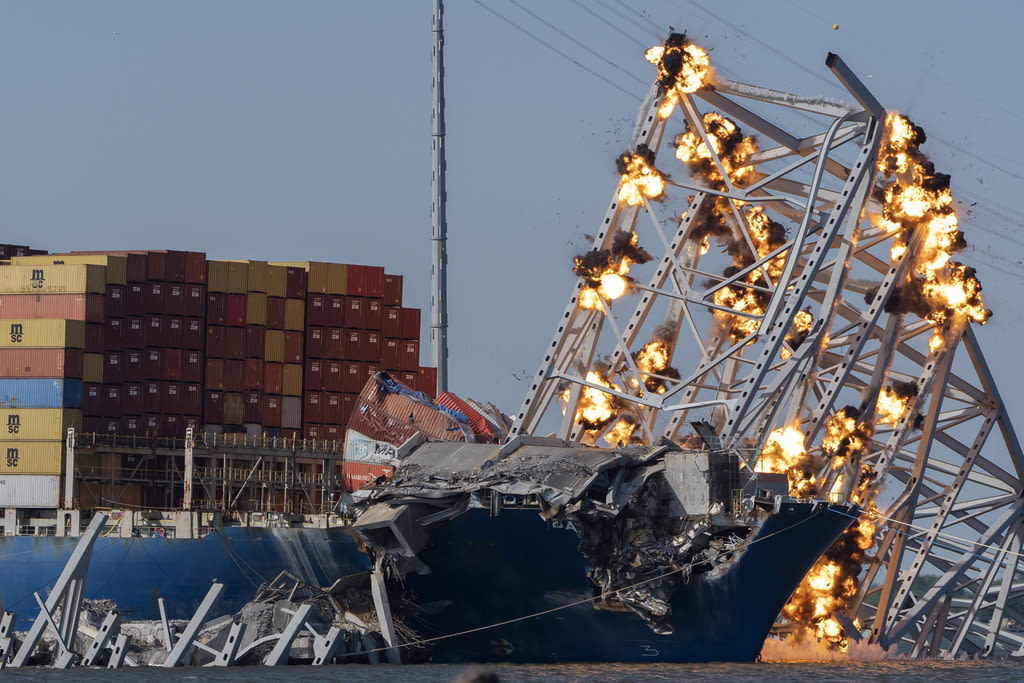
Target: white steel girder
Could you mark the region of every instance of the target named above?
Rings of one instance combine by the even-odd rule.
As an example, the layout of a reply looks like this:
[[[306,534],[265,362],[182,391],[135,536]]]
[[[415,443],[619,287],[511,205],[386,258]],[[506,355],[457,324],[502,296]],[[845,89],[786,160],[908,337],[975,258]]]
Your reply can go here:
[[[613,252],[625,233],[653,258],[627,265],[630,285],[623,297],[584,301],[595,280],[579,276],[509,434],[548,434],[583,443],[653,442],[661,438],[699,444],[689,423],[709,423],[722,445],[740,453],[753,469],[772,432],[797,425],[818,468],[817,494],[861,504],[877,528],[855,595],[841,611],[845,624],[859,617],[871,641],[919,656],[974,654],[1024,655],[1024,638],[1000,627],[1004,617],[1024,622],[1013,601],[1024,596],[1018,561],[1024,529],[1024,456],[971,327],[962,319],[941,328],[898,303],[928,247],[921,230],[892,231],[883,219],[886,173],[878,161],[887,131],[886,113],[841,60],[831,54],[825,62],[857,103],[795,95],[718,79],[691,94],[654,84],[644,103],[627,152],[649,148],[653,167],[666,176],[665,195],[630,204],[622,195],[624,175],[597,230],[591,250]],[[862,450],[842,462],[822,446],[832,419],[846,405],[867,427]],[[712,131],[723,115],[753,142],[744,155],[734,154]],[[685,133],[704,148],[700,165],[676,155],[675,147]],[[884,414],[879,398],[898,385],[906,395],[901,415]],[[640,351],[657,340],[667,352],[667,367],[643,365]],[[611,407],[597,418],[584,410],[601,400]],[[764,237],[762,216],[775,230],[775,241]]]

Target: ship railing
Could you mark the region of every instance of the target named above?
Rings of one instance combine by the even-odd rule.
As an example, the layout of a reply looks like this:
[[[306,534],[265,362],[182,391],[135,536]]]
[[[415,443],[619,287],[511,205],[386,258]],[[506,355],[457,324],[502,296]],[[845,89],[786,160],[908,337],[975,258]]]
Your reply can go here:
[[[203,432],[196,435],[193,443],[196,448],[210,449],[225,448],[240,448],[274,450],[287,450],[295,452],[334,453],[341,454],[345,443],[341,440],[311,439],[262,433],[254,435],[242,432],[231,433]],[[184,450],[186,440],[182,437],[157,436],[142,434],[104,434],[92,432],[76,434],[78,447],[99,447]]]

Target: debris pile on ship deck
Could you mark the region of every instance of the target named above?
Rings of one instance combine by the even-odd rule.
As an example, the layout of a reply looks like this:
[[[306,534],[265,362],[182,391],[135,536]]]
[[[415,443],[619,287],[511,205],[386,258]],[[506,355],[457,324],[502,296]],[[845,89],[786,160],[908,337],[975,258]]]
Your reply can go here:
[[[658,634],[672,633],[670,598],[677,587],[723,570],[744,552],[744,543],[772,511],[777,495],[786,495],[786,478],[770,475],[753,480],[749,471],[740,469],[738,455],[706,450],[684,449],[670,441],[645,447],[593,448],[547,438],[520,436],[503,445],[424,440],[404,446],[405,455],[392,477],[358,493],[360,513],[355,526],[374,559],[400,580],[411,573],[426,574],[432,570],[418,555],[430,542],[430,535],[449,521],[473,508],[489,509],[491,516],[532,509],[552,525],[576,530],[597,609],[634,611]]]

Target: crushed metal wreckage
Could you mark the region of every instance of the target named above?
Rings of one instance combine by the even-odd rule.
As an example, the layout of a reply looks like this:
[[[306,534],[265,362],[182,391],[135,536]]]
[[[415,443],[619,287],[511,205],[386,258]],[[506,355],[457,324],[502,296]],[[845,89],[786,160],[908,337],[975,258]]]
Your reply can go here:
[[[475,508],[489,510],[491,518],[511,509],[533,509],[552,526],[576,531],[579,551],[593,590],[593,604],[598,610],[635,612],[657,634],[671,634],[671,596],[680,586],[723,571],[744,551],[744,545],[787,494],[785,475],[755,475],[740,466],[739,455],[705,450],[684,449],[669,440],[651,447],[592,448],[553,439],[519,436],[503,445],[424,440],[401,449],[407,453],[391,478],[362,491],[356,527],[371,554],[400,582],[410,574],[428,574],[433,570],[418,556],[447,522]]]

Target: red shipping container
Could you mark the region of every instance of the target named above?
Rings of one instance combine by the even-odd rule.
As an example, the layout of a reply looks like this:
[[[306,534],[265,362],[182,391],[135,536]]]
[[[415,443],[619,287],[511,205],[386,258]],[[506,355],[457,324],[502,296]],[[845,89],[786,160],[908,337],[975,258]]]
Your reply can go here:
[[[124,364],[123,375],[123,380],[126,382],[138,381],[143,379],[142,363],[143,351],[139,349],[129,349],[124,352],[123,357]]]
[[[195,435],[199,433],[200,424],[201,420],[199,414],[197,414],[202,412],[198,410],[196,415],[186,415],[181,417],[180,420],[183,435],[188,429],[192,429],[192,433]]]
[[[374,330],[364,330],[363,347],[363,356],[362,360],[379,364],[382,360],[382,343],[381,332]]]
[[[246,326],[246,316],[247,296],[244,294],[226,294],[225,324],[229,326],[242,327]]]
[[[160,282],[146,282],[145,287],[146,313],[158,314],[164,311],[165,290],[166,285]]]
[[[87,353],[101,353],[105,350],[104,343],[104,335],[105,327],[104,323],[86,323],[84,326],[84,351]],[[121,325],[118,325],[119,330]]]
[[[338,425],[328,425],[324,424],[321,432],[323,440],[341,443],[343,440],[345,427]]]
[[[342,418],[339,424],[346,426],[349,422],[359,398],[359,395],[355,393],[347,393],[341,395],[342,399],[342,411],[341,416]]]
[[[126,314],[125,307],[125,287],[121,285],[108,284],[105,291],[103,313],[108,317],[121,318]]]
[[[303,364],[303,333],[296,331],[285,331],[284,356],[284,362],[288,363]]]
[[[224,360],[224,378],[223,380],[224,390],[230,392],[241,392],[244,390],[245,378],[245,360]]]
[[[143,379],[152,380],[163,379],[163,369],[164,353],[163,349],[151,348],[143,350],[142,361],[142,369]]]
[[[84,416],[95,417],[101,416],[102,408],[102,399],[101,397],[102,385],[93,383],[88,383],[83,385],[82,411]]]
[[[111,318],[106,320],[103,326],[103,337],[101,343],[106,345],[105,350],[119,350],[126,347],[125,330],[126,326],[124,320],[117,318]]]
[[[206,328],[206,355],[210,358],[222,358],[226,357],[225,335],[225,328],[220,326],[211,326]]]
[[[144,315],[146,312],[146,305],[145,288],[144,284],[137,282],[129,282],[125,288],[125,300],[124,304],[126,316],[139,315]]]
[[[344,348],[345,330],[342,328],[327,328],[324,355],[325,359],[340,360],[344,358]]]
[[[143,407],[145,413],[157,413],[161,412],[163,395],[162,384],[159,382],[147,382],[143,384]]]
[[[282,396],[265,394],[263,396],[261,410],[261,422],[264,427],[280,427],[282,419]]]
[[[164,319],[165,334],[164,341],[164,347],[184,348],[184,329],[185,319],[177,316],[171,316]]]
[[[0,349],[0,377],[12,379],[29,378],[82,378],[83,374],[84,352],[80,349],[66,349],[27,348],[23,349]]]
[[[390,477],[395,469],[391,466],[350,461],[342,461],[342,482],[345,490],[352,491],[358,490],[382,477]]]
[[[206,254],[202,252],[190,252],[185,252],[185,282],[195,284],[201,285],[205,283],[207,270],[206,261]]]
[[[120,425],[120,420],[109,418],[101,420],[101,433],[111,436],[116,436]]]
[[[384,338],[401,338],[402,334],[402,319],[401,314],[403,310],[399,307],[384,307],[383,312],[381,328]]]
[[[402,339],[420,339],[420,309],[412,308],[403,308],[401,316],[402,318]]]
[[[474,433],[478,435],[478,442],[492,442],[496,437],[494,430],[482,415],[459,397],[451,392],[441,392],[435,400],[435,404],[454,410],[466,416],[468,422]]]
[[[121,413],[120,386],[116,385],[103,385],[101,396],[102,398],[102,416],[107,417],[120,417]]]
[[[163,390],[162,409],[165,414],[181,414],[183,411],[183,387],[181,383],[177,382],[167,382],[163,384]]]
[[[406,339],[402,343],[402,362],[400,369],[412,372],[418,371],[420,355],[419,341]]]
[[[186,260],[186,253],[182,251],[167,250],[165,254],[166,269],[165,274],[165,278],[168,282],[179,283],[185,282]]]
[[[306,326],[325,326],[325,305],[326,295],[322,294],[310,294],[306,303]]]
[[[197,350],[193,350],[189,349],[184,351],[183,357],[182,380],[188,382],[202,382],[204,365],[202,353]],[[199,409],[195,412],[202,412]]]
[[[182,408],[182,412],[188,415],[201,415],[203,406],[203,393],[201,385],[196,383],[188,383],[183,386]]]
[[[140,383],[134,382],[126,382],[122,387],[121,397],[122,399],[122,404],[121,408],[123,413],[131,415],[140,415],[143,410],[143,387]]]
[[[224,406],[223,410],[224,424],[229,425],[240,425],[244,423],[246,398],[245,394],[234,392],[225,392],[223,396],[223,402]]]
[[[341,424],[342,406],[342,398],[343,394],[334,392],[322,392],[322,421],[326,424]]]
[[[157,435],[160,429],[160,424],[161,422],[160,415],[154,414],[147,414],[142,417],[142,422],[144,433],[148,435],[155,436]]]
[[[349,264],[347,268],[346,294],[351,295],[379,298],[383,296],[385,272],[383,267],[375,266],[355,265]]]
[[[245,363],[244,388],[247,390],[253,390],[262,391],[264,380],[264,363],[262,359],[258,358],[246,358]]]
[[[341,295],[327,295],[325,315],[325,324],[330,327],[345,327],[345,297]]]
[[[190,317],[205,317],[207,301],[205,288],[201,285],[186,285],[184,288],[184,315]]]
[[[208,292],[206,298],[207,303],[206,308],[206,321],[208,325],[225,325],[227,320],[227,295],[219,292]]]
[[[163,316],[150,314],[146,316],[144,325],[145,347],[159,347],[164,345]]]
[[[267,297],[266,304],[266,325],[267,329],[283,330],[285,325],[285,299],[281,297]]]
[[[359,361],[363,360],[365,354],[364,345],[364,333],[362,330],[346,329],[344,333],[344,338],[343,359],[353,361]]]
[[[303,438],[309,440],[319,440],[323,437],[320,436],[321,430],[321,425],[306,422],[303,426]]]
[[[104,360],[103,381],[107,384],[119,384],[124,381],[123,370],[123,353],[116,351],[109,351],[104,354]]]
[[[161,425],[159,433],[162,438],[184,438],[184,429],[182,425],[182,420],[180,414],[165,414],[161,419]]]
[[[344,327],[352,329],[362,329],[366,327],[366,309],[367,301],[364,297],[352,296],[345,296],[345,318]]]
[[[166,251],[154,250],[145,252],[146,258],[146,279],[152,281],[157,281],[162,282],[167,280],[167,266]]]
[[[337,392],[343,391],[344,379],[343,373],[345,362],[337,360],[327,360],[324,365],[325,372],[324,383],[324,388],[326,391]]]
[[[224,356],[230,359],[241,360],[246,357],[246,337],[247,333],[245,327],[229,327],[224,329]]]
[[[185,315],[185,289],[184,285],[178,284],[168,284],[165,288],[165,298],[163,311],[165,314],[182,316]]]
[[[432,398],[437,394],[437,372],[436,368],[430,367],[418,367],[418,381],[415,388],[420,391],[425,393]]]
[[[307,326],[305,333],[305,357],[308,359],[320,359],[324,358],[325,346],[325,328],[321,327],[313,327]]]
[[[224,418],[224,404],[223,399],[224,393],[220,391],[207,391],[206,394],[204,410],[204,421],[208,424],[223,424]]]
[[[402,355],[401,350],[403,342],[399,339],[389,338],[384,338],[381,353],[381,362],[384,369],[390,372],[396,372],[401,369],[402,359]],[[415,381],[411,386],[416,387]]]
[[[208,358],[206,362],[205,381],[205,385],[208,390],[224,390],[225,360],[218,358]]]
[[[288,266],[286,272],[286,294],[287,298],[300,299],[304,299],[306,292],[306,273],[303,267]]]
[[[402,306],[403,282],[403,276],[390,274],[385,274],[383,286],[383,302],[385,306]]]
[[[305,401],[303,417],[304,421],[315,423],[321,423],[323,416],[322,394],[318,391],[307,391],[305,394]]]
[[[0,319],[54,319],[77,320],[95,323],[105,323],[104,294],[64,293],[45,293],[41,294],[8,294],[0,295]],[[123,317],[121,313],[117,315],[109,314],[105,317],[118,318]]]
[[[373,330],[382,331],[383,315],[383,306],[381,300],[377,299],[367,299],[365,303],[364,312],[365,329]]]
[[[366,371],[364,363],[351,361],[346,361],[342,363],[341,373],[342,377],[341,390],[345,392],[359,392],[365,383],[366,379]],[[334,387],[328,387],[329,390],[334,390]]]
[[[403,371],[399,370],[395,375],[401,383],[412,388],[416,388],[418,384],[419,372]]]
[[[260,423],[261,419],[261,414],[262,392],[255,390],[250,390],[245,393],[244,420],[245,423]]]
[[[264,362],[263,366],[264,370],[264,374],[263,389],[265,393],[280,395],[283,388],[283,364],[277,363]],[[276,426],[280,426],[280,416],[278,416],[278,422]]]
[[[262,359],[265,352],[265,329],[263,326],[251,325],[246,327],[245,350],[245,356],[248,358],[257,358]]]
[[[184,379],[183,369],[184,363],[184,352],[180,349],[166,349],[164,352],[163,375],[162,379],[173,381],[180,381]]]
[[[145,341],[146,319],[144,316],[130,316],[125,319],[124,323],[121,327],[123,336],[121,347],[111,347],[118,348],[141,349],[145,347]],[[112,320],[107,322],[109,329],[109,324]]]
[[[184,323],[182,339],[182,346],[187,349],[202,349],[205,336],[205,326],[201,317],[190,317],[185,319]]]
[[[324,361],[317,359],[309,359],[305,366],[305,372],[304,383],[307,390],[314,391],[322,391],[324,388]],[[313,422],[321,422],[319,418]]]
[[[138,435],[143,434],[143,418],[140,416],[132,416],[124,415],[120,421],[120,431],[126,435]]]

